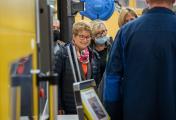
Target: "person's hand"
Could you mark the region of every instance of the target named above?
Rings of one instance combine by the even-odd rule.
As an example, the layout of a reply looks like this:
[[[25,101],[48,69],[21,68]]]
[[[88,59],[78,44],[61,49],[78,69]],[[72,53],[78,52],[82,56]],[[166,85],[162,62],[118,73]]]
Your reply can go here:
[[[58,111],[58,115],[63,115],[65,113],[63,109],[62,109]]]

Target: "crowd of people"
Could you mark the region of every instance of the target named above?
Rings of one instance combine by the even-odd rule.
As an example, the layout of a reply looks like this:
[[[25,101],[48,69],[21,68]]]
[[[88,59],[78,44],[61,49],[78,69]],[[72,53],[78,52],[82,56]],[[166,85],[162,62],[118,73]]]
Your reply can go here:
[[[101,100],[112,120],[176,120],[176,76],[175,78],[176,70],[176,29],[176,18],[175,13],[171,10],[175,0],[146,0],[148,7],[139,18],[133,9],[129,8],[123,8],[119,14],[118,23],[120,29],[117,34],[114,40],[108,35],[108,31],[103,21],[97,20],[89,22],[81,21],[74,23],[72,30],[72,40],[67,44],[61,44],[57,42],[54,49],[55,59],[54,71],[58,74],[59,90],[59,101],[58,110],[65,114],[75,114],[77,113],[74,99],[73,86],[74,81],[72,72],[66,47],[69,47],[73,54],[73,47],[76,47],[76,56],[78,60],[82,80],[93,79],[95,80],[97,86],[96,90]],[[58,32],[58,28],[54,27],[54,37],[56,42],[59,38]]]

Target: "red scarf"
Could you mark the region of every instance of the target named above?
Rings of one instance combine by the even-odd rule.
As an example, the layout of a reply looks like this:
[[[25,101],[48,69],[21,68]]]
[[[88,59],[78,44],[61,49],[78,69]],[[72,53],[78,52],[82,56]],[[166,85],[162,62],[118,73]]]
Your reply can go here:
[[[80,62],[85,64],[89,62],[89,52],[88,48],[85,48],[85,49],[81,51],[78,55],[78,59]]]

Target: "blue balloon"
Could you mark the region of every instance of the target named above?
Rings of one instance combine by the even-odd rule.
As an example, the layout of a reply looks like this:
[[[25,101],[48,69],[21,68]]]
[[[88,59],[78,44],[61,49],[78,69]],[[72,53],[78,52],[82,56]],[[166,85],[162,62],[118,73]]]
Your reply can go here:
[[[114,0],[82,0],[80,1],[85,3],[85,6],[84,11],[80,11],[80,14],[89,18],[92,20],[98,19],[102,20],[106,20],[111,17],[114,11]]]

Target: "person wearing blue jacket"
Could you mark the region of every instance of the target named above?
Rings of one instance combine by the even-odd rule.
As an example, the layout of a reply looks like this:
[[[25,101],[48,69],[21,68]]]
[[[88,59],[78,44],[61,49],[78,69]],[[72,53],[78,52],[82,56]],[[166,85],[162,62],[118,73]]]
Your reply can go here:
[[[104,95],[103,97],[105,106],[110,115],[113,120],[176,120],[176,15],[171,9],[175,1],[176,0],[146,0],[149,6],[149,10],[144,14],[140,17],[124,25],[120,30],[112,47],[107,65],[105,74]]]

